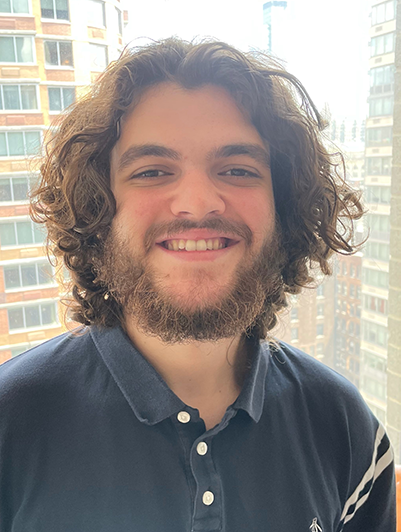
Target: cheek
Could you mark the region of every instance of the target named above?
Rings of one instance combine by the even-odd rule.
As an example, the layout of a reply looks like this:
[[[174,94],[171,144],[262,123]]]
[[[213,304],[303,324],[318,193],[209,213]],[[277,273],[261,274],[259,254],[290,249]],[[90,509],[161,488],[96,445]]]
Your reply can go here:
[[[268,231],[273,230],[275,219],[275,209],[273,197],[269,194],[253,193],[248,194],[243,194],[242,197],[237,199],[236,204],[236,210],[240,215],[243,220],[255,234],[259,233],[264,234]]]

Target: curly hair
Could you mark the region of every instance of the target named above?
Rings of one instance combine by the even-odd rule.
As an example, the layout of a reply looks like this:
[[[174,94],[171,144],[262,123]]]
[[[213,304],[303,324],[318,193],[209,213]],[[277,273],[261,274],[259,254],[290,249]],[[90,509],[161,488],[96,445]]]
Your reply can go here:
[[[270,58],[262,54],[251,53],[245,54],[224,43],[209,41],[194,44],[172,38],[138,49],[126,49],[118,60],[111,64],[85,96],[77,101],[63,116],[46,147],[46,156],[41,168],[41,182],[32,196],[31,211],[34,221],[47,224],[49,248],[58,260],[62,258],[72,277],[73,317],[79,323],[112,326],[123,321],[123,310],[113,298],[108,299],[107,288],[98,281],[94,264],[102,257],[103,247],[116,211],[115,200],[110,187],[110,154],[119,137],[120,120],[124,114],[131,111],[147,88],[163,82],[174,82],[187,89],[199,88],[207,84],[223,87],[246,113],[264,141],[269,145],[275,205],[281,229],[282,244],[286,253],[286,262],[281,272],[282,286],[270,302],[275,316],[259,334],[261,338],[275,325],[277,312],[286,305],[286,293],[297,293],[312,282],[311,265],[315,262],[324,275],[330,275],[329,259],[333,252],[349,254],[356,250],[352,242],[354,220],[360,218],[363,212],[358,194],[346,184],[339,171],[345,172],[343,159],[340,153],[329,154],[322,135],[325,124],[301,83]]]

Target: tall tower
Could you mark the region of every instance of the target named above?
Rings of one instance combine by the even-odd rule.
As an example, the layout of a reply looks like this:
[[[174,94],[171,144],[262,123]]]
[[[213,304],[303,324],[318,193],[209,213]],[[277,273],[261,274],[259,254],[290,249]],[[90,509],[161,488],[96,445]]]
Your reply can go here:
[[[54,118],[97,78],[111,60],[117,57],[122,47],[123,13],[119,0],[2,0],[0,4],[0,362],[62,332],[62,324],[58,285],[53,276],[53,269],[48,263],[43,245],[45,237],[42,228],[32,223],[28,215],[28,193],[38,175],[30,170],[29,158],[40,154],[43,137]]]
[[[286,59],[287,32],[285,26],[287,4],[287,0],[271,0],[263,4],[263,23],[266,29],[267,34],[266,43],[266,49],[268,52],[281,59]]]
[[[370,78],[369,113],[366,123],[365,203],[368,210],[366,220],[369,231],[369,240],[364,249],[362,263],[362,308],[361,323],[362,327],[361,348],[362,365],[360,389],[365,399],[378,418],[385,424],[386,418],[387,392],[388,328],[389,271],[390,215],[393,116],[395,47],[396,23],[395,17],[396,9],[396,0],[380,1],[374,0],[371,13],[370,44]]]

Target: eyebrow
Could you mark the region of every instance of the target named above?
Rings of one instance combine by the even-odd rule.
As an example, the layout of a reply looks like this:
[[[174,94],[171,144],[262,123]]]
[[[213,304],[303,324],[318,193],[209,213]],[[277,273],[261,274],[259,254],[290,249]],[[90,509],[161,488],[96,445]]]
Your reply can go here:
[[[170,148],[165,147],[160,145],[148,144],[132,146],[121,156],[118,167],[118,171],[122,170],[138,159],[145,157],[158,157],[169,158],[174,160],[178,160],[181,158],[180,154],[176,151]]]
[[[226,158],[238,155],[245,155],[250,157],[262,165],[270,167],[270,159],[268,150],[256,144],[244,143],[240,143],[222,146],[211,151],[207,157],[208,160]],[[146,157],[153,157],[168,158],[174,160],[181,160],[181,154],[173,149],[160,145],[150,144],[131,146],[121,157],[118,167],[118,171],[121,171],[132,163],[141,158]]]

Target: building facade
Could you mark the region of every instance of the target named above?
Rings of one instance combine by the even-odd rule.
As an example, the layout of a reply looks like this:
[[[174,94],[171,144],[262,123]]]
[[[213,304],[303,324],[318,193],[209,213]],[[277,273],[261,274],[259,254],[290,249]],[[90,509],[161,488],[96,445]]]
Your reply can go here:
[[[362,279],[361,352],[362,364],[360,389],[369,406],[380,420],[385,424],[386,419],[387,385],[389,270],[390,214],[393,115],[396,20],[396,0],[389,0],[384,2],[374,2],[372,6],[370,36],[370,76],[369,113],[366,122],[365,180],[364,191],[365,202],[368,212],[365,218],[369,235],[369,239],[364,249],[362,263]]]
[[[43,229],[29,220],[28,193],[38,179],[37,163],[40,159],[42,142],[54,119],[79,96],[120,53],[123,41],[124,13],[119,0],[1,0],[0,5],[0,362],[1,362],[63,331],[63,307],[59,300],[59,289],[54,270],[47,260]]]

